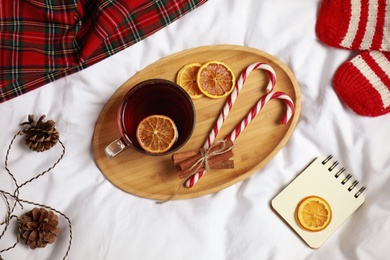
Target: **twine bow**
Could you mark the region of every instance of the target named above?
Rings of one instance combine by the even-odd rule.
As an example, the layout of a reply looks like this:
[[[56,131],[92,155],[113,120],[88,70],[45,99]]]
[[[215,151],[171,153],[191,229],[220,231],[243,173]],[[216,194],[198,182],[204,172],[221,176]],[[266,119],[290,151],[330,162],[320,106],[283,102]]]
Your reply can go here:
[[[159,201],[155,203],[162,204],[171,200],[175,198],[179,193],[183,185],[189,176],[191,176],[197,172],[204,167],[204,169],[210,170],[210,159],[215,157],[220,156],[231,151],[234,147],[234,143],[230,140],[224,140],[216,141],[213,145],[206,149],[202,148],[199,151],[194,157],[187,159],[192,160],[192,158],[198,158],[192,163],[188,167],[186,175],[183,179],[178,188],[175,194],[174,194],[164,201]],[[200,158],[199,156],[200,153]]]
[[[203,148],[200,149],[201,158],[200,158],[189,168],[190,172],[187,177],[188,177],[198,172],[202,165],[204,165],[205,170],[208,171],[210,170],[209,159],[216,156],[223,154],[233,149],[234,145],[234,143],[230,144],[232,145],[227,144],[226,140],[219,140],[221,141],[217,141],[207,149]],[[221,148],[215,150],[215,148],[221,145],[222,144]]]

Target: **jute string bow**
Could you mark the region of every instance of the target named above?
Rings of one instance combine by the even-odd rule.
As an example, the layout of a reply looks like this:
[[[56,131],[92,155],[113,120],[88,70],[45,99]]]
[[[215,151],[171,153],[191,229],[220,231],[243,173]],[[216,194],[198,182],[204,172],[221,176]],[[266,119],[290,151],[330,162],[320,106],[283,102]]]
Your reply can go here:
[[[221,140],[216,142],[211,146],[207,149],[203,148],[198,151],[191,151],[192,155],[187,158],[189,152],[184,152],[186,159],[183,161],[178,162],[176,166],[181,169],[182,177],[183,179],[178,188],[175,194],[171,196],[166,200],[162,201],[158,201],[157,204],[162,204],[171,200],[175,198],[179,193],[183,185],[187,178],[202,169],[210,170],[212,160],[218,160],[218,158],[229,158],[233,156],[232,150],[234,147],[234,143],[229,140]]]
[[[209,149],[201,148],[199,152],[200,152],[201,158],[200,158],[189,168],[190,172],[187,176],[188,177],[199,171],[202,166],[203,166],[206,171],[210,171],[210,166],[209,159],[216,156],[224,154],[233,149],[234,145],[233,143],[229,144],[224,140],[219,140],[221,141],[216,141]],[[215,148],[220,146],[222,144],[221,148],[215,150]]]

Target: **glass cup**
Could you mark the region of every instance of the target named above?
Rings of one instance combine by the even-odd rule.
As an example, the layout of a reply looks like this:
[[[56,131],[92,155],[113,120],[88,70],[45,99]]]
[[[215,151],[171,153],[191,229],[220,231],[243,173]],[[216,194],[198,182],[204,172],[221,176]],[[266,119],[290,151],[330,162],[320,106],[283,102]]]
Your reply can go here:
[[[119,107],[117,115],[117,122],[120,132],[120,137],[109,144],[105,149],[107,156],[113,158],[121,152],[128,148],[132,148],[137,151],[146,155],[163,156],[175,152],[185,144],[191,136],[195,127],[196,117],[196,113],[194,105],[190,97],[185,90],[175,83],[171,81],[163,79],[150,79],[141,82],[132,87],[125,95]],[[173,120],[177,128],[178,136],[177,140],[168,151],[161,153],[150,153],[144,150],[138,142],[136,135],[136,129],[141,120],[148,116],[157,114],[167,116]]]

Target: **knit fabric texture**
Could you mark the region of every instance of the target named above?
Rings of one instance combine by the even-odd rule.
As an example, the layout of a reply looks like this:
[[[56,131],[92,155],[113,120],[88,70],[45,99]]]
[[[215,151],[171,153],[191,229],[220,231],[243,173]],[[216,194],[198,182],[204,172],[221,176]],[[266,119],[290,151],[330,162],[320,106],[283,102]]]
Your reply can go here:
[[[66,0],[62,1],[48,0],[43,1],[31,0],[0,0],[0,103],[23,94],[55,80],[88,67],[149,36],[207,1],[208,0]]]
[[[389,89],[390,83],[390,52],[370,51],[363,51],[363,52],[341,65],[334,76],[333,82],[334,88],[339,97],[355,112],[361,115],[374,117],[386,114],[390,112],[390,93]]]
[[[340,48],[355,50],[369,50],[390,51],[390,0],[323,0],[320,8],[316,26],[317,37],[324,43],[330,46]]]

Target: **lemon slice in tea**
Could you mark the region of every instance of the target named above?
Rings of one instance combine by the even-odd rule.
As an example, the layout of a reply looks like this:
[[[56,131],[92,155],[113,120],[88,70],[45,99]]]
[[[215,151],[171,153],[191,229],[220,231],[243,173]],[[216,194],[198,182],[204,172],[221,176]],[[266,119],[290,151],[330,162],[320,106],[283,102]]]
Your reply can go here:
[[[164,115],[152,115],[145,118],[139,123],[137,128],[136,135],[138,141],[142,148],[146,151],[154,154],[163,153],[169,150],[173,145],[176,141],[178,137],[178,132],[176,126],[174,122],[171,118]]]

